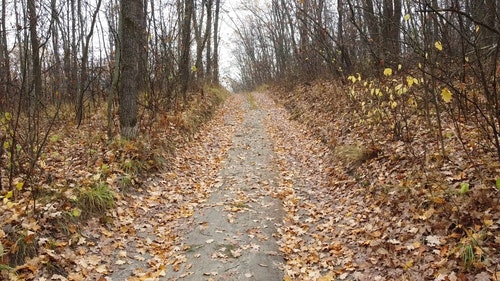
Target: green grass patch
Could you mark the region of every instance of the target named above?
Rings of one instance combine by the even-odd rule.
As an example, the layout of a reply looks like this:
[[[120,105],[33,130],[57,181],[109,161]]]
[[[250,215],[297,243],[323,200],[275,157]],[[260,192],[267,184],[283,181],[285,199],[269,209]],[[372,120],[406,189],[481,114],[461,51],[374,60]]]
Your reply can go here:
[[[100,182],[102,183],[95,184],[91,187],[82,189],[77,197],[76,202],[78,207],[81,212],[76,211],[71,214],[77,217],[81,215],[84,218],[96,216],[101,216],[105,214],[105,212],[114,207],[114,194],[106,183]]]

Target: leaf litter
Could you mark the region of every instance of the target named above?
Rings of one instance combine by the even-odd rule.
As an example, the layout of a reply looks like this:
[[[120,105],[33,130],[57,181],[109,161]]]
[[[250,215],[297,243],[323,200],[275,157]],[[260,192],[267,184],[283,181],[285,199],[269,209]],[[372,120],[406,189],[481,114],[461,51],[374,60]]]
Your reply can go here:
[[[478,179],[498,176],[498,164],[485,153],[481,159],[485,168],[480,176],[469,164],[458,149],[450,157],[457,159],[447,163],[433,153],[426,168],[413,158],[420,150],[432,154],[429,144],[438,147],[424,132],[418,130],[411,146],[399,141],[388,140],[388,136],[368,126],[359,123],[352,114],[353,110],[346,104],[341,87],[333,83],[320,81],[310,85],[299,86],[292,90],[281,88],[273,92],[274,101],[263,95],[263,103],[270,106],[269,126],[283,177],[277,196],[283,199],[287,214],[283,228],[278,229],[282,237],[280,244],[286,260],[285,280],[480,280],[496,280],[498,275],[499,253],[499,192],[482,184]],[[453,184],[468,179],[477,186],[464,197],[453,190]],[[277,102],[289,110],[273,104]]]
[[[231,146],[222,168],[219,173],[210,198],[198,206],[193,217],[185,223],[187,229],[179,246],[182,250],[178,253],[187,259],[185,263],[180,263],[178,268],[167,273],[167,280],[208,280],[203,276],[210,276],[214,280],[282,280],[282,259],[275,239],[276,227],[281,225],[282,217],[281,202],[271,196],[275,188],[276,176],[272,161],[272,150],[263,123],[268,113],[251,102],[252,96],[241,94],[234,98],[239,101],[243,117],[237,125]]]
[[[172,273],[180,273],[175,278],[188,278],[194,276],[198,259],[202,258],[204,246],[214,246],[209,258],[224,264],[241,263],[244,255],[262,253],[262,244],[278,239],[279,249],[264,254],[284,259],[283,265],[264,262],[257,263],[258,268],[282,268],[285,280],[495,280],[499,279],[499,226],[498,193],[485,188],[473,188],[464,199],[473,203],[467,204],[454,198],[444,185],[457,185],[468,178],[475,177],[479,169],[470,164],[458,153],[452,155],[459,160],[447,164],[436,155],[429,156],[430,168],[437,172],[420,171],[406,154],[414,154],[430,143],[423,132],[418,132],[411,151],[405,143],[376,139],[385,147],[359,146],[359,142],[369,135],[339,110],[332,114],[332,109],[343,107],[341,99],[335,107],[330,98],[319,97],[306,89],[301,89],[305,95],[287,96],[285,105],[291,113],[265,93],[252,94],[253,106],[266,116],[263,121],[270,142],[272,163],[263,165],[241,152],[247,150],[257,151],[250,143],[240,142],[235,150],[234,140],[248,138],[244,133],[235,129],[244,122],[243,96],[232,96],[211,122],[176,152],[167,171],[160,170],[146,178],[133,178],[140,190],[125,194],[117,193],[114,207],[108,216],[89,220],[82,226],[67,225],[67,236],[58,235],[38,238],[39,251],[16,269],[18,274],[7,276],[13,280],[172,280]],[[71,180],[102,177],[104,163],[111,165],[122,156],[123,151],[101,151],[97,145],[86,150],[76,149],[69,154],[52,147],[42,167],[71,187],[82,183]],[[49,215],[38,222],[27,217],[20,218],[27,201],[22,199],[16,204],[2,207],[3,215],[2,240],[13,231],[9,226],[19,224],[28,229],[25,238],[29,243],[35,232],[63,216],[64,207],[47,205],[43,211]],[[260,209],[275,208],[275,201],[267,199],[268,194],[280,200],[285,215],[282,221],[273,216],[257,219],[258,227],[239,228],[244,221],[253,221],[252,215]],[[195,221],[201,211],[217,207],[220,220],[236,227],[232,236],[225,236],[227,229],[213,227],[213,234],[206,235],[212,224],[208,221]],[[225,271],[201,271],[207,280],[233,280],[228,271],[238,271],[247,279],[256,278],[257,274],[238,265]],[[203,240],[197,244],[186,243],[186,235],[195,229],[202,233]],[[237,152],[231,161],[251,170],[231,171],[226,162],[232,149]],[[500,171],[498,165],[482,164],[486,177]],[[261,178],[260,171],[268,169],[277,174],[268,179]],[[113,174],[105,179],[114,185],[120,178]],[[209,235],[222,234],[225,239],[218,241]],[[316,87],[315,93],[324,93],[324,84]],[[79,138],[68,137],[57,141],[62,143]],[[66,196],[71,199],[74,195],[69,189]],[[74,168],[69,170],[64,168],[69,162]],[[96,166],[95,171],[88,171],[87,166]],[[122,168],[112,166],[113,173]]]

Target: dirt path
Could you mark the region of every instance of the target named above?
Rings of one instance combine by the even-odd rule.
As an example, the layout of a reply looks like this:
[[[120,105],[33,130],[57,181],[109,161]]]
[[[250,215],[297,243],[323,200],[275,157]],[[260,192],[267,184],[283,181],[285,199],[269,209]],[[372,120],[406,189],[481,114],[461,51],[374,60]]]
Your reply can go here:
[[[281,222],[283,214],[280,200],[271,197],[271,193],[276,183],[276,176],[271,160],[273,154],[263,121],[268,113],[256,105],[252,95],[236,97],[241,100],[241,108],[244,112],[243,121],[237,124],[232,145],[228,152],[228,157],[218,175],[211,197],[195,211],[192,231],[186,233],[181,250],[186,261],[174,266],[175,271],[167,272],[166,280],[283,280],[282,265],[283,261],[279,253],[275,236],[276,228]]]
[[[176,156],[169,160],[168,169],[161,171],[142,182],[140,188],[124,195],[117,194],[116,207],[110,215],[111,220],[105,224],[98,220],[90,220],[87,227],[81,229],[80,236],[75,236],[74,246],[65,248],[64,257],[74,263],[67,280],[86,280],[128,281],[179,280],[213,281],[234,280],[315,280],[332,272],[332,264],[338,260],[332,258],[329,249],[333,220],[329,218],[329,205],[318,204],[330,190],[324,176],[328,174],[323,160],[328,150],[315,138],[307,135],[307,129],[292,121],[284,108],[274,102],[268,94],[255,93],[247,95],[232,95],[193,139],[177,150]],[[326,200],[332,204],[334,200]]]

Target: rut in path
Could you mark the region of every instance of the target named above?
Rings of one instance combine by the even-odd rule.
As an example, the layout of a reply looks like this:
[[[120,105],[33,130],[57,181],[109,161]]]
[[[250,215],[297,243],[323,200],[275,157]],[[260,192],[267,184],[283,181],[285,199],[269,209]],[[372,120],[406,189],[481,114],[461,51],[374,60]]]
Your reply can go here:
[[[228,152],[228,158],[220,171],[211,197],[196,210],[191,231],[186,234],[182,249],[186,261],[174,266],[175,271],[169,270],[165,280],[283,280],[283,259],[279,253],[275,235],[277,226],[281,223],[283,215],[280,200],[270,196],[277,183],[277,177],[272,162],[273,151],[265,128],[264,121],[267,115],[267,111],[257,106],[251,95],[238,95],[244,115],[242,122],[230,120],[236,127],[232,146]]]

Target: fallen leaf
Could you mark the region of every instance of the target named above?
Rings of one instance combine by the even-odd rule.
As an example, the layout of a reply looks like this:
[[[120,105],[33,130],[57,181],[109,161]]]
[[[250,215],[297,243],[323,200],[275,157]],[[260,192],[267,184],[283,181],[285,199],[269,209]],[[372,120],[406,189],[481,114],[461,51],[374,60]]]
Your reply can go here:
[[[108,271],[107,266],[103,264],[104,265],[100,265],[95,268],[95,271],[102,274],[108,273]]]
[[[434,235],[430,235],[425,238],[428,245],[433,247],[434,246],[442,245],[440,244],[442,243],[439,236]]]

